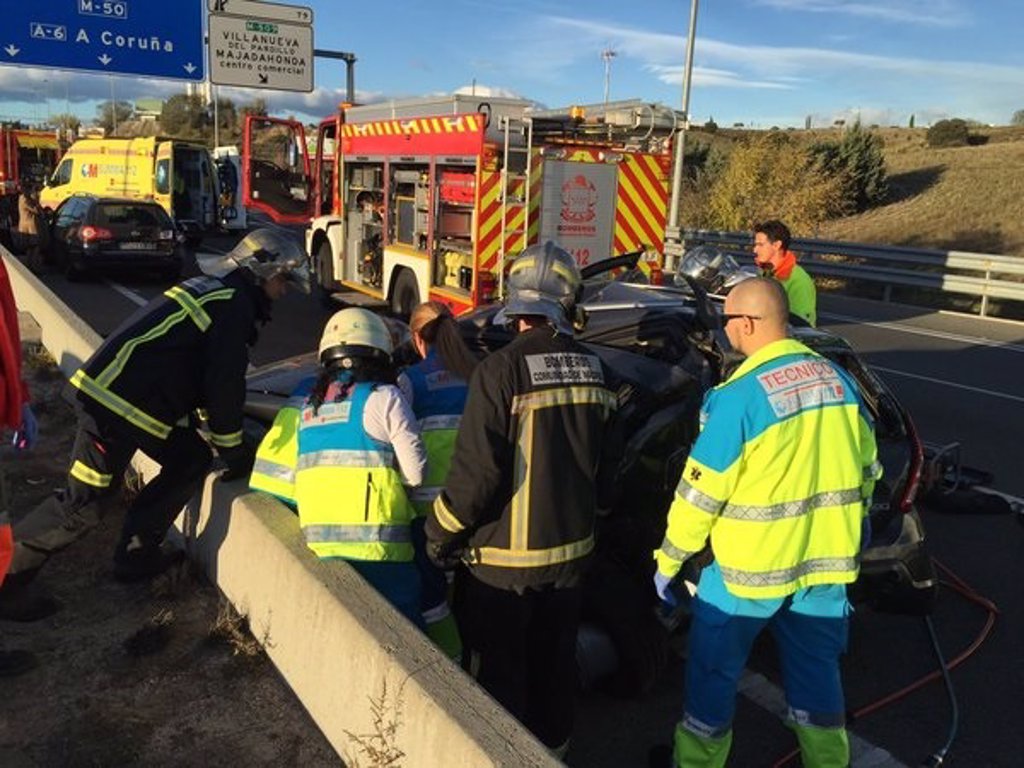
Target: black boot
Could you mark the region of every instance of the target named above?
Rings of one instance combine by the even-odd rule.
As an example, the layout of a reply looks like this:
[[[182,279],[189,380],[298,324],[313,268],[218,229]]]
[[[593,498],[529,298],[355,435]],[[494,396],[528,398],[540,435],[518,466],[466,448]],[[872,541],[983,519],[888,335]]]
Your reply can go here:
[[[0,650],[0,677],[13,677],[22,674],[35,668],[38,664],[38,660],[34,654],[25,650],[18,649],[14,650]]]
[[[143,581],[154,578],[184,560],[184,552],[170,547],[165,548],[158,544],[143,544],[137,536],[133,536],[126,544],[118,546],[115,552],[113,576],[117,581],[128,583]]]
[[[30,622],[40,620],[49,616],[56,612],[60,606],[57,600],[36,585],[25,585],[5,580],[0,590],[0,620],[20,622]]]

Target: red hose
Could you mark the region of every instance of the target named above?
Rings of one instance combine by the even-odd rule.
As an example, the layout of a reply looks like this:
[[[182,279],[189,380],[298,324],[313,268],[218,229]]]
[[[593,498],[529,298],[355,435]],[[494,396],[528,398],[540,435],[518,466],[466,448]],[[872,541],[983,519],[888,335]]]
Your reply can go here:
[[[992,601],[979,594],[950,569],[933,557],[933,564],[949,579],[940,583],[987,610],[986,621],[978,635],[968,647],[946,665],[947,670],[953,670],[973,655],[988,637],[1000,611]],[[907,696],[911,693],[942,677],[942,669],[937,669],[898,690],[886,695],[855,710],[848,714],[848,721],[852,722],[874,712]],[[800,755],[800,751],[798,747],[780,758],[773,764],[773,768],[781,768]]]

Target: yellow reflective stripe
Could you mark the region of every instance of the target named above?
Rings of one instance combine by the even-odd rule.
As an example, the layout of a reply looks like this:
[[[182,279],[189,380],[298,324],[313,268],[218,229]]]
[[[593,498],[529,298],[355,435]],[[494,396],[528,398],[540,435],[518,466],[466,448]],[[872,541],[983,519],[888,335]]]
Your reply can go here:
[[[528,268],[533,268],[535,264],[535,257],[518,258],[512,265],[509,271],[509,276]]]
[[[102,405],[140,429],[161,439],[166,439],[172,428],[166,424],[148,415],[110,391],[102,387],[96,382],[85,374],[80,368],[74,375],[70,383],[91,397]]]
[[[439,525],[450,533],[460,533],[465,527],[462,523],[449,509],[445,503],[443,494],[439,494],[434,501],[433,510]]]
[[[468,557],[469,563],[512,568],[530,568],[556,565],[580,558],[590,553],[594,547],[593,535],[585,539],[551,548],[522,550],[488,547],[476,548],[469,551]]]
[[[243,431],[239,430],[233,433],[221,434],[210,432],[210,439],[213,444],[218,447],[229,448],[241,445],[243,436]]]
[[[100,473],[84,464],[80,460],[76,460],[73,464],[70,471],[70,475],[81,482],[88,485],[99,488],[108,488],[111,484],[113,475]]]
[[[100,386],[107,387],[120,373],[137,346],[164,335],[173,327],[190,316],[187,307],[171,314],[158,324],[144,333],[126,342],[118,351],[111,363],[95,379]],[[197,307],[203,316],[209,318],[200,306],[209,301],[232,298],[235,289],[224,289],[203,296],[198,302]]]
[[[855,575],[858,568],[857,558],[853,557],[825,557],[803,561],[788,568],[766,571],[751,571],[727,566],[719,563],[723,579],[728,585],[753,589],[787,586],[799,579],[818,574],[832,574]]]
[[[510,503],[510,550],[527,550],[529,542],[529,532],[530,512],[529,505],[531,489],[529,460],[532,456],[534,429],[534,411],[530,410],[519,423],[518,447],[514,465],[513,486],[515,490]]]
[[[595,386],[570,386],[563,388],[537,391],[514,397],[512,405],[512,413],[518,415],[539,408],[573,405],[602,405],[612,409],[616,408],[616,398],[612,393],[603,387]]]
[[[201,331],[205,332],[209,327],[212,321],[209,316],[191,294],[179,286],[173,286],[164,293],[165,296],[178,303],[188,314],[192,320]]]

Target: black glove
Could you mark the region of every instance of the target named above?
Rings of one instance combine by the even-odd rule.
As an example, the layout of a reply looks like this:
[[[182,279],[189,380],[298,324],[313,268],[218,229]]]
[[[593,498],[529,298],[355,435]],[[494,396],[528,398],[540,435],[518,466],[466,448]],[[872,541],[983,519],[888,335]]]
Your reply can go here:
[[[257,445],[256,441],[247,434],[243,433],[242,443],[237,446],[219,449],[219,454],[228,467],[219,476],[222,481],[229,482],[241,479],[246,479],[250,476],[254,464]]]
[[[426,552],[431,562],[437,567],[444,571],[453,570],[464,562],[465,540],[461,537],[457,539],[450,539],[443,541],[427,541]]]

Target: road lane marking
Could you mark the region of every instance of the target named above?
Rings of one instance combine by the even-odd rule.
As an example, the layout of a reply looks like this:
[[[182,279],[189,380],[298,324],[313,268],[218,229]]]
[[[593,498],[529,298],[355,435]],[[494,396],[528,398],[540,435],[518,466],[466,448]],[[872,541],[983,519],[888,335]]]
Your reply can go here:
[[[738,690],[750,701],[784,721],[786,720],[788,709],[783,691],[777,686],[761,674],[745,670],[738,682]],[[892,754],[880,747],[875,746],[852,731],[847,730],[850,748],[851,768],[907,768],[905,764],[896,759]]]
[[[131,301],[139,306],[143,306],[148,303],[148,299],[120,284],[109,281],[106,283],[114,290]]]
[[[982,346],[1019,353],[1024,353],[1024,345],[1007,342],[999,342],[988,339],[945,332],[892,322],[878,321],[872,321],[857,317],[828,313],[819,313],[819,317],[834,320],[911,334],[970,344],[974,346]]]
[[[1024,403],[1024,397],[1007,393],[976,387],[927,376],[875,365],[869,362],[869,367],[873,370],[951,387],[976,393],[1009,400],[1016,402]]]

